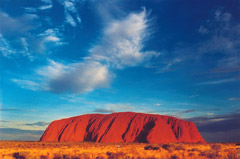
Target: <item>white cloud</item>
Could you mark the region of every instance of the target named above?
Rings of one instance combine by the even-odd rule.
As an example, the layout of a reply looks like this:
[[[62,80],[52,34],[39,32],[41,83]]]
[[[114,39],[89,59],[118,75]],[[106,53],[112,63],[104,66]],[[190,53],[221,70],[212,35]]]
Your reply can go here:
[[[107,67],[97,62],[92,61],[88,61],[90,62],[77,63],[67,67],[69,67],[69,69],[67,72],[63,71],[58,74],[55,76],[50,77],[51,81],[48,81],[48,89],[53,92],[60,93],[64,92],[77,93],[82,93],[89,92],[97,88],[99,88],[108,87],[111,80],[112,76]]]
[[[62,45],[67,44],[63,39],[63,36],[59,29],[55,28],[48,29],[41,33],[36,36],[38,38],[34,39],[33,39],[32,43],[35,43],[35,49],[34,51],[38,53],[42,53],[46,51],[47,49],[51,49],[51,47],[58,46]],[[51,45],[48,44],[51,43]]]
[[[110,82],[113,77],[106,66],[94,61],[88,61],[81,63],[74,63],[65,65],[61,63],[50,60],[49,65],[39,68],[36,72],[36,76],[42,80],[35,81],[37,80],[18,80],[16,79],[12,80],[23,88],[34,90],[45,90],[57,93],[83,93],[92,91],[94,89],[99,88],[108,87]]]
[[[110,83],[113,76],[108,69],[108,67],[97,62],[93,61],[87,61],[80,63],[73,63],[64,65],[64,64],[50,60],[49,61],[49,65],[40,68],[36,70],[35,79],[24,80],[20,79],[13,79],[12,81],[17,84],[22,88],[33,90],[41,90],[50,91],[56,93],[76,93],[74,94],[90,92],[95,89],[100,88],[104,88],[109,87],[109,83]]]
[[[57,42],[61,40],[57,37],[53,36],[49,36],[44,39],[47,41]]]
[[[61,40],[61,36],[62,36],[59,30],[60,29],[54,28],[56,29],[48,29],[43,32],[44,33],[39,34],[39,36],[43,38],[43,41],[47,42],[49,41],[56,42],[56,44],[62,44],[58,42],[62,41]]]
[[[45,4],[41,6],[37,9],[42,10],[51,9],[53,7],[52,0],[43,0],[41,1]]]
[[[65,73],[71,69],[71,67],[58,62],[52,61],[54,60],[49,60],[49,65],[39,68],[41,69],[36,70],[36,72],[37,74],[48,78],[49,79],[54,79],[60,76]]]
[[[129,66],[135,66],[142,62],[147,60],[153,56],[157,56],[158,53],[151,51],[142,51],[143,47],[143,42],[150,36],[149,25],[146,15],[146,11],[144,10],[139,13],[133,13],[124,19],[120,20],[114,20],[108,25],[104,31],[104,34],[100,44],[94,47],[90,50],[91,56],[86,59],[91,59],[99,61],[103,61],[114,66],[118,68],[123,68]]]
[[[64,3],[64,7],[69,11],[73,12],[77,12],[77,11],[74,4],[73,3],[73,2],[65,0],[63,3]]]
[[[66,22],[67,23],[71,25],[71,26],[76,27],[77,25],[77,24],[73,18],[69,13],[65,13],[66,15],[65,14]]]
[[[66,24],[70,24],[72,27],[76,27],[77,25],[81,23],[81,18],[76,7],[76,4],[79,2],[75,0],[63,0],[65,1],[60,1],[60,2],[63,6],[64,7],[65,21]]]
[[[44,5],[39,7],[39,10],[44,10],[52,8],[52,4],[48,5]]]

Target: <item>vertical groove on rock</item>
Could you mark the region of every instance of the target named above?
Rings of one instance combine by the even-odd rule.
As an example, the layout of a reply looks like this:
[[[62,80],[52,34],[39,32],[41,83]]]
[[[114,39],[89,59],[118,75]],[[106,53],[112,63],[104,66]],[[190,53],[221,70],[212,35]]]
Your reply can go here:
[[[63,134],[65,129],[67,128],[69,124],[73,122],[75,120],[73,120],[71,121],[65,125],[65,126],[62,130],[58,137],[58,141],[61,141],[61,138]]]
[[[116,118],[117,117],[114,117],[109,124],[107,128],[103,134],[99,139],[98,142],[102,142],[101,141],[104,136],[104,135],[108,134],[107,133],[110,129],[112,125]]]
[[[144,125],[142,130],[137,137],[136,136],[135,142],[148,143],[147,137],[151,130],[155,125],[155,121],[153,119],[149,121]],[[143,120],[146,120],[146,116],[145,119]]]
[[[134,115],[130,121],[126,130],[125,131],[122,135],[123,142],[124,141],[126,141],[125,136],[129,131],[130,128],[133,121],[136,117],[138,115]]]

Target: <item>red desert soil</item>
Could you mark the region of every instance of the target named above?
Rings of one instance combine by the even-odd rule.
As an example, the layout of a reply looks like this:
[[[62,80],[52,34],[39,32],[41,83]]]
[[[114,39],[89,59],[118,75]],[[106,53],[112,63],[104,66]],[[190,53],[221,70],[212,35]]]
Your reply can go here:
[[[104,114],[92,114],[82,115],[74,117],[53,121],[48,127],[42,136],[40,141],[57,141],[72,142],[87,141],[109,143],[131,142],[158,143],[174,143],[178,142],[191,143],[206,143],[198,131],[194,123],[178,119],[177,118],[168,116],[128,112],[120,112],[122,113]]]

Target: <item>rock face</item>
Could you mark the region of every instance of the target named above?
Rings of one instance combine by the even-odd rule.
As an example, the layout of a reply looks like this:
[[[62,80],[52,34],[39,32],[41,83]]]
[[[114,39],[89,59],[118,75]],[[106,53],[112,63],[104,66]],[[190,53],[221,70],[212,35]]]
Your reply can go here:
[[[71,142],[86,141],[111,143],[122,142],[133,142],[156,143],[170,143],[174,142],[197,143],[205,143],[205,140],[201,136],[196,127],[194,123],[167,116],[140,113],[124,112],[119,113],[107,114],[92,114],[82,115],[74,117],[53,121],[48,127],[42,136],[40,141],[62,141]]]

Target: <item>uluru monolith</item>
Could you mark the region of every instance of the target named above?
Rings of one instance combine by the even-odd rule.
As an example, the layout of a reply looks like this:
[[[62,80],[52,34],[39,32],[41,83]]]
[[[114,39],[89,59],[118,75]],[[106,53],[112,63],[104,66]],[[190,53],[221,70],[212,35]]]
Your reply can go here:
[[[163,115],[151,114],[140,113],[126,112],[119,112],[121,113],[103,114],[92,114],[82,115],[54,121],[47,128],[39,141],[53,141],[76,142],[85,141],[109,143],[128,142],[155,143],[172,143],[176,142],[193,143],[206,143],[198,131],[194,123],[186,121],[173,117]]]

